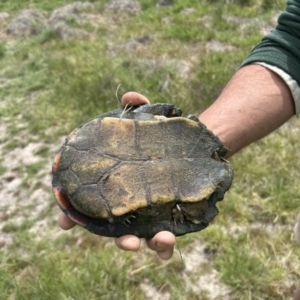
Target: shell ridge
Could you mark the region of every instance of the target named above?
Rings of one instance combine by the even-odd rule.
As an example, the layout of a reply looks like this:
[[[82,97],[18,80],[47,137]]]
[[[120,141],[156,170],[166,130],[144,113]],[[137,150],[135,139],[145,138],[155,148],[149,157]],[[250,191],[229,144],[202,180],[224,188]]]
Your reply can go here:
[[[68,170],[68,171],[72,173],[72,174],[78,178],[80,185],[81,183],[82,185],[80,178],[79,179],[78,177],[73,171],[70,167]],[[75,192],[68,194],[71,196],[73,196],[80,188],[80,187],[79,185]]]
[[[180,201],[181,203],[181,198],[178,187],[179,185],[179,183],[177,179],[176,178],[174,170],[175,170],[174,164],[172,159],[168,160],[171,173],[170,171],[170,177],[172,182],[174,193],[174,201]]]
[[[166,156],[164,157],[168,160],[171,172],[170,173],[170,178],[172,183],[174,194],[174,201],[181,201],[181,199],[178,188],[179,184],[177,180],[175,178],[175,171],[174,173],[175,168],[173,163],[173,159],[171,158],[170,157],[170,150],[169,145],[167,142],[165,145]],[[166,132],[166,137],[170,135],[170,131],[168,126],[167,123],[169,119],[167,119],[165,123],[165,120],[161,120],[162,124],[162,130]],[[178,117],[174,117],[173,119],[172,117],[172,121],[177,118]]]
[[[142,165],[140,168],[140,173],[142,180],[144,183],[144,188],[145,192],[146,200],[149,206],[150,204],[151,206],[152,200],[152,195],[151,190],[148,179],[146,175],[145,169]]]
[[[104,179],[106,178],[102,178],[108,175],[116,169],[121,165],[125,163],[126,163],[126,162],[119,160],[121,161],[119,161],[112,167],[111,167],[107,170],[101,175],[96,183],[97,184]]]
[[[116,155],[109,154],[105,152],[101,153],[100,151],[100,155],[101,154],[104,156],[113,160],[115,160],[119,162],[123,162],[124,160],[121,159]]]
[[[96,184],[97,185],[97,189],[101,198],[103,199],[103,202],[106,208],[108,213],[111,218],[114,218],[114,216],[111,209],[109,205],[109,200],[107,200],[105,196],[102,192],[101,188],[103,184],[103,182],[109,178],[110,174],[120,166],[126,162],[120,161],[116,164],[116,165],[108,170],[105,171],[99,179]]]
[[[106,211],[111,219],[113,215],[110,208],[108,205],[107,200],[104,196],[99,189],[98,185],[93,183],[94,184],[86,184],[82,186],[87,187],[89,187],[90,186],[96,189],[99,194],[100,197],[102,201],[100,202],[103,204],[104,204]],[[77,208],[77,205],[71,201],[69,197],[68,197],[71,205],[75,210],[76,212]],[[76,193],[77,195],[80,191],[80,187],[76,192],[72,194],[72,197],[76,197]],[[83,215],[87,217],[89,217],[88,216],[79,210],[78,212],[79,212]]]
[[[194,150],[199,143],[200,143],[201,139],[202,139],[201,134],[202,133],[204,128],[202,123],[198,122],[198,126],[200,130],[198,138],[194,143],[193,147],[192,147],[187,156],[188,158],[192,158],[192,153],[193,155]]]
[[[71,161],[70,161],[68,165],[67,165],[63,168],[61,168],[61,164],[59,160],[59,162],[57,167],[58,167],[57,171],[55,171],[55,173],[68,170],[69,168],[70,170],[70,165],[72,164],[74,160],[77,155],[77,152],[73,157]],[[78,151],[75,147],[67,145],[64,144],[57,153],[56,155],[60,154],[60,161],[63,154],[67,147],[73,148],[74,150]]]
[[[139,124],[137,120],[134,120],[135,130],[135,144],[134,142],[135,151],[138,155],[139,156],[139,160],[141,160],[141,156],[142,156],[141,152],[140,141],[140,130],[141,132]]]
[[[110,206],[109,207],[108,201],[101,191],[101,190],[98,185],[97,183],[97,189],[101,198],[103,201],[103,203],[110,217],[113,218],[113,216]]]

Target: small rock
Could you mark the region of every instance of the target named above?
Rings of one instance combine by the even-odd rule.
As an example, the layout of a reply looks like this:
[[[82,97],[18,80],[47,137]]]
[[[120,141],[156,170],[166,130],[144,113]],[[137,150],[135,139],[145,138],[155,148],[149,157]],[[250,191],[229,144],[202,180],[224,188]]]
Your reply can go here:
[[[223,43],[217,40],[212,40],[208,42],[207,42],[205,46],[206,50],[214,52],[223,52],[230,51],[234,50],[234,46],[231,46],[233,45]]]
[[[143,67],[147,69],[147,72],[151,73],[163,68],[168,67],[174,68],[179,76],[183,78],[189,77],[188,76],[191,70],[191,66],[189,62],[184,60],[170,59],[165,60],[157,59],[147,59],[145,60],[138,60],[138,61]]]
[[[190,14],[195,12],[196,10],[193,8],[185,8],[181,10],[180,13],[185,14]]]
[[[108,4],[106,8],[106,9],[111,10],[123,12],[138,13],[142,10],[141,9],[139,2],[134,0],[111,0]]]
[[[47,24],[47,20],[45,17],[39,10],[35,9],[24,9],[26,10],[22,10],[20,14],[9,24],[7,30],[7,34],[8,34],[16,36],[29,36],[39,34],[42,30],[46,28]]]
[[[55,24],[62,21],[69,21],[75,18],[76,20],[76,14],[80,12],[85,11],[91,10],[95,7],[89,2],[74,2],[74,3],[64,6],[55,10],[54,10],[50,16],[49,21],[50,24]]]
[[[89,38],[89,33],[81,29],[76,28],[72,28],[68,26],[63,23],[60,23],[55,26],[53,32],[54,30],[55,36],[63,40],[65,40],[72,37],[80,38],[82,39]]]
[[[153,39],[153,37],[152,36],[148,34],[145,34],[136,38],[135,39],[137,42],[143,45],[149,44]]]
[[[108,50],[110,53],[111,55],[112,51],[114,53],[123,52],[124,50],[128,52],[132,52],[136,50],[140,47],[145,47],[151,43],[153,39],[151,35],[146,34],[135,38],[132,38],[127,41],[124,43],[113,44],[109,45],[108,43]]]
[[[171,7],[173,3],[173,0],[158,0],[156,4],[156,7]]]
[[[10,15],[8,13],[4,12],[0,12],[0,21],[5,19],[9,18]]]

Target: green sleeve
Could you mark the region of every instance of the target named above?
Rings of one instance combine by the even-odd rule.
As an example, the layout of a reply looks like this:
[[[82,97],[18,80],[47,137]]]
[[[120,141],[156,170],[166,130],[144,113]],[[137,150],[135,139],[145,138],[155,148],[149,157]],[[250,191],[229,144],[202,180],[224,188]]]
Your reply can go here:
[[[288,0],[286,9],[280,16],[278,20],[278,24],[273,31],[265,36],[262,40],[252,51],[247,58],[243,61],[242,66],[256,62],[264,62],[268,64],[276,66],[283,70],[293,78],[298,84],[300,87],[300,0]]]

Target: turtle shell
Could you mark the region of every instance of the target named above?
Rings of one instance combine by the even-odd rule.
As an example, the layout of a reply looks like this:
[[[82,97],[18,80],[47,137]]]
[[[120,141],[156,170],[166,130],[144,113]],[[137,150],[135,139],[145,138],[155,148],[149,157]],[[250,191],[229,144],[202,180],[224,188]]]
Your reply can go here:
[[[216,202],[222,200],[233,179],[233,171],[228,162],[222,158],[226,154],[226,150],[218,138],[193,116],[181,117],[181,111],[170,104],[163,103],[130,108],[126,110],[118,109],[90,119],[71,132],[55,157],[52,170],[53,174],[52,186],[54,194],[62,211],[78,224],[95,234],[112,237],[118,237],[129,234],[147,238],[153,237],[157,232],[164,230],[170,231],[177,236],[204,229],[218,213]]]

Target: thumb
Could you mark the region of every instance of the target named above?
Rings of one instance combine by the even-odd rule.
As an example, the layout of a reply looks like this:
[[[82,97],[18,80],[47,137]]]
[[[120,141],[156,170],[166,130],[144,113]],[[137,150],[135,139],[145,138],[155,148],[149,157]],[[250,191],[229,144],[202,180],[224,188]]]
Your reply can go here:
[[[122,107],[125,107],[126,105],[131,106],[142,105],[146,104],[150,104],[150,101],[144,96],[143,95],[136,92],[126,92],[122,97],[121,101]]]

